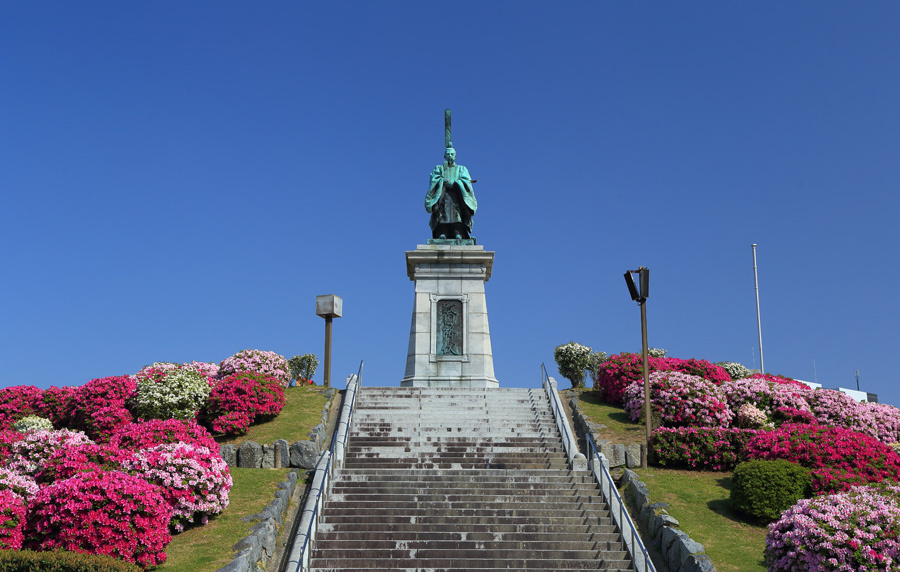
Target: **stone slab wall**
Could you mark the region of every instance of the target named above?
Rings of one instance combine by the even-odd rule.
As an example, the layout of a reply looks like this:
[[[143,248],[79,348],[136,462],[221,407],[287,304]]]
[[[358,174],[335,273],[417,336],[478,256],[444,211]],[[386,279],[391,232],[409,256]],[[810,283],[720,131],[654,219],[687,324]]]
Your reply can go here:
[[[585,435],[590,434],[599,451],[609,460],[610,468],[622,467],[631,468],[641,467],[642,455],[646,455],[646,446],[639,444],[617,444],[598,437],[599,432],[605,425],[594,423],[585,416],[576,392],[566,392],[572,412],[574,428],[579,437],[586,439]]]

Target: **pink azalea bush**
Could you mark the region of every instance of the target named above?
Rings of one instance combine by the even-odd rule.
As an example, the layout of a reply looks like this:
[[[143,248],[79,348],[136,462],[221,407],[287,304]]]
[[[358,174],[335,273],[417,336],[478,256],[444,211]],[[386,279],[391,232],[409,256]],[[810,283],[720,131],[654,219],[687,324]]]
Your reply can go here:
[[[48,419],[54,424],[54,428],[58,429],[63,428],[69,425],[73,414],[73,403],[74,397],[77,391],[75,387],[61,387],[52,386],[43,391],[40,403],[36,404],[39,415]]]
[[[809,394],[808,399],[812,412],[820,424],[846,428],[875,437],[874,418],[866,404],[857,401],[845,393],[830,389],[817,389]]]
[[[94,379],[76,389],[71,401],[71,419],[68,427],[81,430],[93,439],[100,441],[107,441],[113,428],[122,423],[130,422],[132,417],[126,406],[127,402],[135,396],[136,382],[131,376],[114,376]]]
[[[724,382],[721,386],[731,410],[736,413],[746,404],[754,406],[765,414],[767,422],[777,421],[775,411],[780,408],[787,408],[800,411],[811,411],[804,395],[812,392],[804,385],[802,389],[795,386],[777,383],[770,380],[758,377],[748,377]]]
[[[743,428],[758,429],[763,427],[768,421],[766,414],[752,403],[745,403],[739,407],[736,417],[736,422],[737,426]]]
[[[183,364],[183,366],[194,370],[209,379],[211,387],[213,385],[215,380],[219,377],[219,365],[215,363],[211,363],[192,361],[193,362]]]
[[[183,531],[185,524],[194,523],[206,524],[208,517],[219,513],[227,507],[229,500],[228,493],[232,486],[232,480],[227,465],[218,453],[205,448],[180,442],[172,444],[163,444],[139,451],[134,459],[124,462],[126,468],[137,473],[149,482],[161,486],[165,500],[173,509],[171,523],[176,531]]]
[[[25,435],[12,429],[0,429],[0,463],[4,462],[11,456],[12,452],[11,452],[13,444],[23,439]]]
[[[40,471],[36,474],[35,479],[38,483],[46,484],[70,478],[79,473],[104,470],[123,470],[127,463],[134,460],[135,455],[132,451],[121,449],[115,446],[98,444],[83,444],[62,448],[54,451],[44,463]]]
[[[0,490],[0,550],[6,550],[10,549],[17,550],[21,549],[24,537],[23,532],[26,516],[26,507],[24,499],[9,489]]]
[[[789,572],[803,570],[852,572],[897,570],[900,560],[900,489],[895,485],[854,487],[848,491],[802,500],[782,514],[781,519],[770,525],[766,540],[765,559],[769,572]]]
[[[38,413],[38,405],[41,400],[42,390],[34,386],[14,386],[0,389],[0,429],[10,429],[13,423],[26,416],[33,415]]]
[[[235,373],[251,372],[278,379],[284,388],[289,386],[291,379],[290,370],[286,359],[282,356],[273,352],[248,349],[239,352],[221,362],[219,366],[219,378],[224,378]]]
[[[764,432],[759,430],[715,427],[691,427],[665,428],[655,429],[651,435],[650,445],[655,455],[658,464],[668,467],[718,471],[731,470],[742,460],[745,446],[749,440]]]
[[[66,429],[59,430],[37,431],[24,435],[22,439],[12,444],[9,457],[6,464],[8,469],[33,477],[42,469],[45,462],[57,450],[72,446],[93,443],[85,434],[79,431],[70,431]]]
[[[810,391],[812,388],[806,384],[784,376],[760,373],[756,373],[748,376],[748,378],[755,379],[762,379],[776,384],[789,386],[801,391]]]
[[[19,473],[10,469],[0,467],[0,490],[8,490],[21,497],[26,501],[39,491],[39,486],[34,478]]]
[[[879,482],[886,479],[896,479],[900,472],[900,458],[892,448],[869,436],[845,428],[816,425],[786,424],[776,430],[760,433],[747,443],[744,454],[750,459],[785,459],[810,469],[813,477],[813,489],[818,494],[840,491],[857,485]]]
[[[874,432],[874,436],[884,443],[888,444],[900,442],[900,410],[896,407],[886,404],[874,403],[868,403],[867,406],[874,421],[873,426]]]
[[[171,509],[164,499],[159,488],[138,477],[117,471],[92,471],[78,474],[70,478],[49,485],[38,492],[29,505],[29,516],[25,529],[28,547],[39,550],[57,549],[110,555],[146,568],[162,564],[166,558],[164,548],[171,539],[168,529]]]
[[[729,426],[734,414],[728,407],[725,395],[714,383],[700,377],[675,371],[657,371],[649,374],[651,409],[654,415],[658,415],[662,426],[671,427],[708,427]],[[642,417],[644,405],[644,389],[641,383],[627,386],[624,393],[625,411],[633,421],[637,421]]]
[[[250,425],[262,418],[275,416],[281,411],[285,403],[283,384],[282,379],[251,372],[231,374],[217,382],[210,395],[204,418],[214,432],[234,435],[246,432]]]
[[[643,381],[642,358],[641,354],[623,353],[612,356],[600,365],[597,374],[596,388],[603,400],[613,404],[624,404],[624,392],[627,387]],[[720,384],[731,379],[727,371],[720,366],[711,363],[705,360],[656,357],[647,358],[650,372],[665,371],[675,371],[704,378],[716,385]]]
[[[207,429],[193,421],[177,419],[158,420],[154,419],[132,423],[120,426],[112,436],[110,443],[118,447],[134,451],[153,447],[157,445],[184,442],[189,444],[207,448],[212,451],[218,451],[219,446],[213,438]]]

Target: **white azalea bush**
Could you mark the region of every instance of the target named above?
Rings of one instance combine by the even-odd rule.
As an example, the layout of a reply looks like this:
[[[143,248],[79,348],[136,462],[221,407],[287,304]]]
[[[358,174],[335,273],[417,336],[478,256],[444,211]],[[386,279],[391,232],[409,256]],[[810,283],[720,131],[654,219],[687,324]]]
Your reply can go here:
[[[172,364],[175,367],[158,368],[154,365],[143,369],[137,375],[137,388],[135,402],[137,417],[147,419],[194,419],[197,413],[206,403],[211,391],[209,379],[195,369]]]
[[[13,429],[20,432],[28,432],[42,430],[52,430],[53,426],[52,422],[46,418],[34,415],[30,415],[21,419],[13,424]]]
[[[719,365],[728,372],[732,380],[742,379],[751,375],[751,371],[743,365],[737,362],[723,362],[718,364]]]
[[[571,382],[573,387],[582,387],[583,385],[585,371],[590,365],[590,361],[592,350],[589,346],[587,346],[573,342],[557,346],[554,351],[554,358],[557,364],[560,374]]]

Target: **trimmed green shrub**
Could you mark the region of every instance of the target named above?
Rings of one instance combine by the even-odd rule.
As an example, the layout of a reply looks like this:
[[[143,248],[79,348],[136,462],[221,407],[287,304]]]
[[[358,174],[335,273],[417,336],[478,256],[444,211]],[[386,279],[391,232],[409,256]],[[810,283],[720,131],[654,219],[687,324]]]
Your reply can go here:
[[[134,564],[122,561],[106,555],[85,554],[61,550],[45,551],[17,550],[2,550],[0,554],[0,572],[140,572],[140,568]]]
[[[785,510],[795,505],[800,499],[809,498],[812,494],[812,477],[808,469],[783,459],[774,460],[755,460],[742,463],[737,466],[732,477],[730,498],[733,508],[752,516],[769,521],[777,520]]]

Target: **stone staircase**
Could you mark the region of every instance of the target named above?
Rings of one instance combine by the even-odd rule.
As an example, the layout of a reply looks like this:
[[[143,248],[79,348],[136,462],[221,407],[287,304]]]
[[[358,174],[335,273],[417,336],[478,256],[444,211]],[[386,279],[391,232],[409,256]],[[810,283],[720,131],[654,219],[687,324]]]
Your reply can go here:
[[[631,562],[593,476],[587,471],[570,471],[548,399],[542,389],[363,388],[358,396],[343,467],[336,472],[319,525],[309,570],[321,572],[395,570],[449,572],[473,570],[631,570]]]

